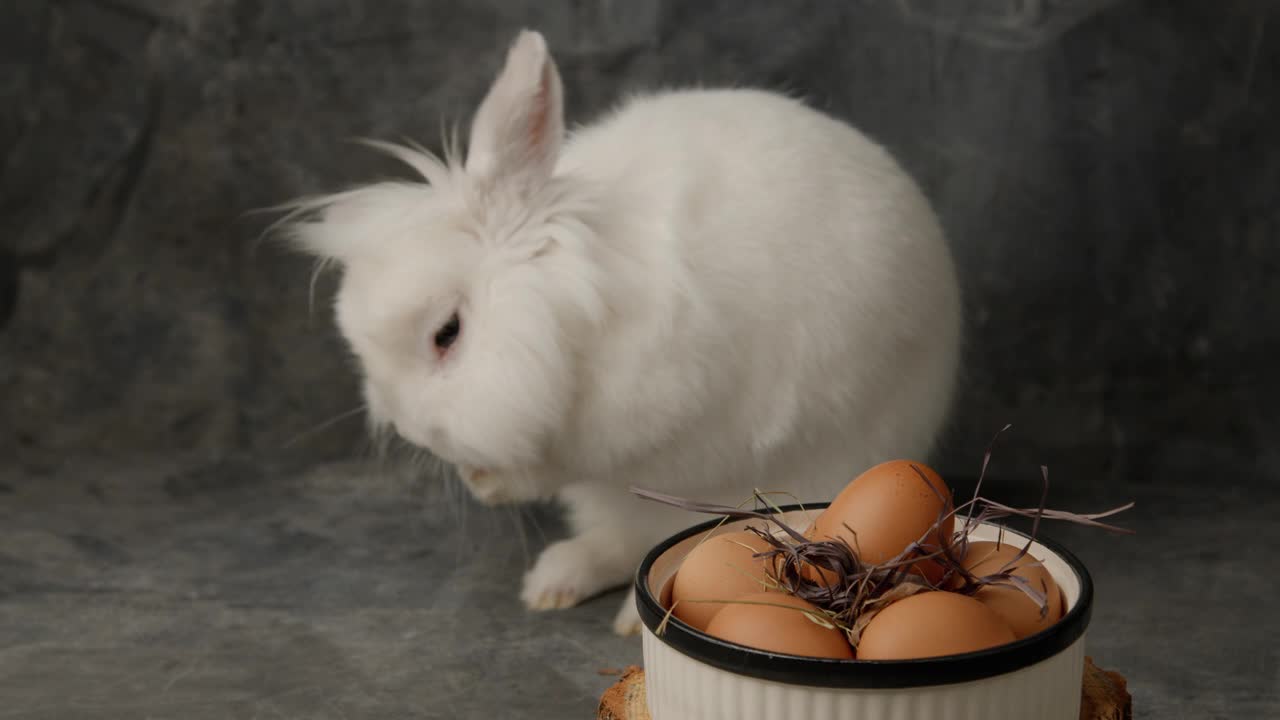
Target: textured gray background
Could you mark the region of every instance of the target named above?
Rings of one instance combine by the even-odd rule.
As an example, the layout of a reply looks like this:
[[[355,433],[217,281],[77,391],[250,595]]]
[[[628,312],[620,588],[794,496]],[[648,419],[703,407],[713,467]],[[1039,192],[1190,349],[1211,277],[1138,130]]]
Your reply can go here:
[[[1031,478],[1039,461],[1054,468],[1056,505],[1088,508],[1136,497],[1135,539],[1062,530],[1098,573],[1102,597],[1093,641],[1100,662],[1128,674],[1145,717],[1280,717],[1274,560],[1260,551],[1280,541],[1275,353],[1280,350],[1280,4],[1267,0],[1153,2],[1093,0],[664,1],[0,0],[0,718],[585,717],[608,678],[593,671],[637,659],[638,647],[604,632],[615,595],[575,613],[527,617],[511,598],[520,568],[557,525],[543,508],[513,514],[477,509],[431,475],[365,465],[358,418],[311,430],[359,403],[350,363],[326,313],[332,279],[321,279],[314,313],[308,312],[309,261],[256,241],[268,219],[250,212],[301,195],[401,171],[346,140],[410,136],[434,148],[444,123],[466,120],[519,26],[542,29],[562,64],[571,121],[587,120],[628,89],[689,82],[759,84],[800,93],[886,142],[920,180],[941,212],[963,274],[970,334],[963,393],[938,466],[948,473],[972,473],[990,433],[1008,421],[1017,426],[997,466],[1009,478]]]

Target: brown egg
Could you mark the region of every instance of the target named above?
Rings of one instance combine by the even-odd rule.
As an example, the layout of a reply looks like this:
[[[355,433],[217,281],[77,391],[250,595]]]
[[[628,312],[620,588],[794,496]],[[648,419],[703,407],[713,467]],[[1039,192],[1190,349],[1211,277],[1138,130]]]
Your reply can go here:
[[[706,631],[710,635],[735,643],[772,652],[811,657],[853,659],[855,654],[844,632],[832,626],[825,627],[812,620],[803,612],[775,605],[785,605],[818,613],[817,607],[803,600],[782,592],[767,592],[740,596],[736,602],[724,605],[713,617]],[[748,604],[744,603],[770,603],[771,605]]]
[[[761,592],[768,589],[768,579],[764,567],[764,558],[754,558],[753,554],[771,549],[770,545],[756,534],[748,531],[738,531],[715,536],[697,545],[687,556],[676,573],[671,592],[675,617],[700,630],[705,630],[711,618],[724,605],[717,602],[693,602],[698,601],[728,601],[745,594]]]
[[[939,527],[932,529],[944,507],[948,513],[952,508],[952,493],[936,472],[924,464],[903,460],[894,460],[872,467],[853,480],[816,519],[808,537],[812,541],[841,538],[850,544],[864,562],[872,564],[884,563],[896,557],[912,543],[924,537],[927,544],[937,545],[940,537],[950,539],[954,529],[954,515],[948,514]],[[946,569],[934,559],[914,564],[911,569],[936,584]],[[916,469],[925,475],[927,482]]]
[[[976,651],[1012,642],[1016,639],[1012,630],[995,611],[971,597],[947,591],[926,591],[895,601],[876,614],[862,631],[857,648],[858,658],[864,660],[895,660],[931,657]]]
[[[1006,584],[984,587],[972,596],[999,614],[1013,630],[1018,638],[1026,637],[1050,626],[1059,620],[1063,610],[1061,593],[1052,576],[1039,560],[1028,553],[1017,561],[1012,574],[1026,579],[1034,589],[1046,593],[1047,613],[1041,618],[1039,605],[1021,590]],[[1021,550],[1021,545],[983,541],[971,541],[968,546],[963,563],[964,567],[977,576],[985,576],[1002,572]]]

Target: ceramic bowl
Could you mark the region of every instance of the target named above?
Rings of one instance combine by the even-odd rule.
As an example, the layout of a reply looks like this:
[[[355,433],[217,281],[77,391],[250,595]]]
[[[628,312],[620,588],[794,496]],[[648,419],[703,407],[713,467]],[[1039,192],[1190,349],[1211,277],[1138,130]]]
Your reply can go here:
[[[1039,633],[997,648],[964,654],[900,661],[842,660],[794,656],[758,650],[714,638],[668,615],[670,582],[683,559],[704,535],[736,531],[757,520],[722,521],[714,519],[678,533],[651,549],[635,576],[636,600],[643,624],[642,639],[648,708],[654,720],[1079,720],[1086,632],[1091,616],[1093,589],[1088,570],[1066,549],[1042,535],[1029,549],[1050,571],[1064,596],[1064,618]],[[783,508],[782,520],[793,527],[805,527],[826,505]],[[987,522],[974,528],[972,540],[994,540],[1003,528]],[[1004,527],[1005,538],[1027,539],[1026,535]]]

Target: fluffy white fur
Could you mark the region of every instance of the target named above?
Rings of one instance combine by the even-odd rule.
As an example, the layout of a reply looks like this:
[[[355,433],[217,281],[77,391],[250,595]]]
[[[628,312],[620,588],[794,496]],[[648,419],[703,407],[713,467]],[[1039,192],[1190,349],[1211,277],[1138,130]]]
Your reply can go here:
[[[632,98],[601,119],[566,135],[559,74],[541,35],[521,32],[473,122],[465,164],[451,151],[442,161],[420,150],[382,145],[419,171],[426,183],[380,183],[301,204],[308,216],[292,225],[301,246],[343,269],[335,310],[341,331],[360,360],[371,419],[456,466],[475,496],[489,504],[557,496],[568,510],[574,535],[547,548],[524,579],[522,598],[533,609],[566,607],[629,580],[644,552],[663,536],[704,518],[642,501],[627,493],[630,485],[737,504],[755,488],[785,490],[803,499],[828,499],[863,468],[894,457],[926,458],[945,420],[955,384],[961,332],[960,299],[952,260],[935,216],[916,185],[882,148],[842,122],[779,94],[747,89],[669,91]],[[458,340],[443,353],[432,339],[455,311],[462,321]],[[619,633],[635,630],[637,619],[629,596],[615,622]]]

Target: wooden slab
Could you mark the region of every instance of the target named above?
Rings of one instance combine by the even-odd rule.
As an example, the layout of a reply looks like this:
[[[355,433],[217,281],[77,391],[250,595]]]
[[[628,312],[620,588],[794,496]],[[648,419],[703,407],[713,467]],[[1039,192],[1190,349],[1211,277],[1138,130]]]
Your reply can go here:
[[[1124,677],[1118,673],[1099,669],[1090,657],[1086,657],[1082,689],[1081,720],[1132,720],[1132,700]],[[629,666],[622,674],[618,681],[605,692],[599,705],[597,720],[652,720],[646,707],[643,669],[637,666]]]

